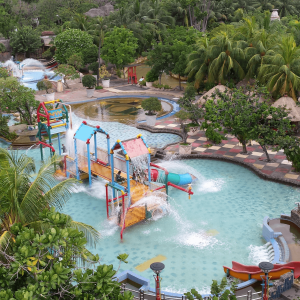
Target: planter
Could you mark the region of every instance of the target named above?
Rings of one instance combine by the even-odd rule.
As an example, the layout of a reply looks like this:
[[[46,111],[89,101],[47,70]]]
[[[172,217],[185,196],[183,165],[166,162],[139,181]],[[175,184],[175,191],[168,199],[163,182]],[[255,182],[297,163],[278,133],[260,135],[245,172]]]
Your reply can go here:
[[[191,144],[187,145],[180,145],[179,143],[179,154],[182,155],[190,155],[192,150],[192,146]]]
[[[153,82],[146,82],[146,87],[150,87],[149,88],[153,86]]]
[[[95,89],[94,88],[92,89],[86,88],[87,96],[88,97],[93,97],[93,96]]]
[[[57,81],[57,92],[63,92],[63,84],[60,80],[58,83]]]
[[[146,124],[149,126],[154,126],[156,122],[156,115],[146,115]]]
[[[55,93],[48,93],[50,94],[46,94],[46,100],[48,101],[55,100]]]
[[[189,136],[193,136],[199,133],[200,131],[200,127],[198,126],[194,127],[190,127],[189,130],[188,134]]]
[[[109,88],[110,84],[110,79],[106,80],[102,79],[102,84],[103,88]]]

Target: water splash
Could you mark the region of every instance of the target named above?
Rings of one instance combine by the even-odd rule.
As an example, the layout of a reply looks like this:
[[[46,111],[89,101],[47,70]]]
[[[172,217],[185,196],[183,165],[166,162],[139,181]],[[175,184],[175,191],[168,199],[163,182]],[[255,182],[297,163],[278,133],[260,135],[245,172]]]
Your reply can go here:
[[[260,246],[250,245],[249,248],[250,252],[248,258],[250,264],[258,265],[260,262],[265,261],[270,261],[270,258],[267,250],[265,246]]]

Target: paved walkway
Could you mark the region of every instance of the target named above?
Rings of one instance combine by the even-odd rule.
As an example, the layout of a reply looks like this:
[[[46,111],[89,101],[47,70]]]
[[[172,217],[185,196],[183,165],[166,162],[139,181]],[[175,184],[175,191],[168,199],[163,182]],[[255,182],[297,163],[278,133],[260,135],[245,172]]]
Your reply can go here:
[[[293,171],[292,163],[287,160],[283,150],[276,151],[268,150],[269,155],[272,162],[266,162],[266,156],[262,149],[257,142],[252,141],[251,146],[247,146],[247,151],[251,153],[247,155],[241,154],[242,148],[235,136],[227,135],[228,140],[222,140],[221,144],[212,146],[207,148],[206,145],[213,144],[206,139],[204,131],[200,131],[198,134],[188,137],[187,142],[192,143],[192,152],[194,155],[218,157],[225,157],[236,160],[238,162],[243,162],[252,165],[255,169],[263,174],[265,174],[277,179],[287,179],[289,181],[300,185],[300,173]],[[174,118],[173,117],[157,121],[154,128],[162,130],[166,128],[177,130],[180,130],[179,124],[175,122]],[[169,146],[164,149],[167,154],[174,154],[178,152],[179,144],[175,145]]]

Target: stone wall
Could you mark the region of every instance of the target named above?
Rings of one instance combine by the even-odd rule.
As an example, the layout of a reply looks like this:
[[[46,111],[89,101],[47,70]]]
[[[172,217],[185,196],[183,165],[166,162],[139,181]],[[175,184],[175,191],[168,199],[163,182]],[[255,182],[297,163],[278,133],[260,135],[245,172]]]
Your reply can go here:
[[[290,218],[292,222],[300,228],[300,210],[297,208],[299,207],[295,208],[291,211],[291,216]]]
[[[289,272],[282,275],[279,280],[275,281],[272,287],[269,288],[269,299],[274,299],[279,298],[282,293],[287,290],[291,288],[293,284],[293,280],[294,278],[293,273]]]
[[[0,53],[0,61],[3,62],[4,62],[10,59],[11,57],[11,53],[9,52],[3,52],[5,53]]]

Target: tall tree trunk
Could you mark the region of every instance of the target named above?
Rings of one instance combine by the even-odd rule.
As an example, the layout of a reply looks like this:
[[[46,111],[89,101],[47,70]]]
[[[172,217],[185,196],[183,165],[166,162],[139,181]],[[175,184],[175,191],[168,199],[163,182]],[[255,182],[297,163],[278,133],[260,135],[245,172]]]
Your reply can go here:
[[[190,22],[190,26],[193,26],[193,23],[192,18],[190,4],[189,6],[189,12]]]
[[[181,78],[179,73],[179,89],[181,92]]]
[[[160,74],[159,77],[159,84],[161,84],[161,80],[162,74]]]
[[[101,46],[101,39],[100,37],[98,52],[98,64],[97,79],[97,86],[101,85],[100,84],[100,68],[101,64],[100,62]]]

